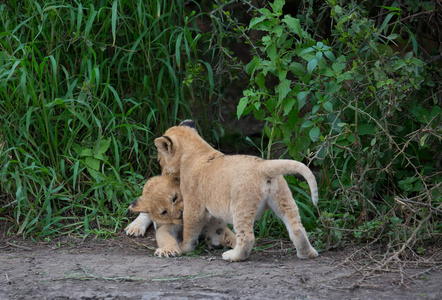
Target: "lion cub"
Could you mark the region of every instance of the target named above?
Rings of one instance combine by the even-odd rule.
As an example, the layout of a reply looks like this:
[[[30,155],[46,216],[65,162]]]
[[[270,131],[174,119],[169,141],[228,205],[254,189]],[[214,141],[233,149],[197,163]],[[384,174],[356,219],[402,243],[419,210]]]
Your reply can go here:
[[[312,258],[318,255],[317,251],[311,246],[301,222],[298,210],[287,184],[282,174],[297,173],[303,175],[309,185],[312,195],[312,201],[316,206],[318,198],[318,192],[316,180],[310,169],[302,163],[292,160],[264,160],[257,157],[242,155],[225,155],[214,149],[200,137],[196,130],[194,122],[188,119],[179,125],[168,129],[163,136],[155,140],[161,166],[164,174],[180,173],[180,188],[184,201],[183,223],[184,221],[183,241],[180,245],[180,250],[184,253],[191,251],[202,227],[202,221],[207,212],[211,215],[232,224],[236,233],[236,247],[222,254],[223,259],[230,261],[240,261],[245,259],[250,255],[254,242],[254,235],[253,230],[254,220],[260,217],[267,208],[271,209],[282,219],[297,250],[297,256],[301,258]]]
[[[155,176],[149,179],[144,186],[142,195],[130,205],[129,209],[134,212],[140,212],[140,215],[133,223],[139,222],[138,225],[142,225],[153,221],[156,229],[156,237],[159,248],[155,252],[155,256],[167,256],[165,257],[180,255],[181,253],[177,240],[182,231],[183,223],[182,215],[183,213],[183,202],[179,187],[179,177],[171,175]],[[206,214],[203,219],[201,224],[204,228],[203,234],[209,246],[222,246],[231,248],[235,247],[236,241],[235,234],[228,228],[225,223]],[[127,234],[130,232],[137,233],[136,224],[131,228],[132,222],[126,229]]]

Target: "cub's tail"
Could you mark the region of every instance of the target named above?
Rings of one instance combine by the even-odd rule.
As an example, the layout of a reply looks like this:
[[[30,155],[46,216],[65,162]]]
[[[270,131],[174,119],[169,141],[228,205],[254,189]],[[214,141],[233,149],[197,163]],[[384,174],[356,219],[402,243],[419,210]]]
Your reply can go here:
[[[318,189],[316,180],[311,170],[304,164],[300,162],[293,160],[286,160],[283,159],[279,160],[265,160],[262,167],[261,171],[264,176],[273,177],[286,174],[299,174],[303,176],[306,180],[310,188],[312,201],[315,206],[317,206],[318,198]]]

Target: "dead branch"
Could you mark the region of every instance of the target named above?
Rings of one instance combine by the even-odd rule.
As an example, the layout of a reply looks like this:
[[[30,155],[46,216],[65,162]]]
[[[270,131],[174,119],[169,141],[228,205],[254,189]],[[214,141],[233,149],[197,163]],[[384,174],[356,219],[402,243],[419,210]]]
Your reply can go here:
[[[400,203],[402,202],[402,204],[407,203],[413,204],[426,207],[435,212],[442,215],[442,211],[437,208],[433,207],[430,205],[426,203],[418,202],[410,200],[403,198],[397,197],[396,195],[395,200]]]
[[[8,242],[6,242],[7,245],[13,247],[27,251],[32,251],[33,249],[29,247],[19,245]]]

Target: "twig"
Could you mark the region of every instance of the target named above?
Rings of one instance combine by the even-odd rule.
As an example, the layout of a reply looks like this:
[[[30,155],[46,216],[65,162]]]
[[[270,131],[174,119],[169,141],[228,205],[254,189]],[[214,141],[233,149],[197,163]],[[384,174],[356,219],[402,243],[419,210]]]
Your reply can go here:
[[[409,203],[422,206],[427,207],[431,210],[432,210],[442,215],[442,211],[437,208],[433,207],[430,205],[426,203],[418,202],[402,198],[400,198],[396,196],[395,199],[396,201],[400,203],[400,202]]]
[[[154,247],[148,246],[144,244],[139,243],[134,240],[133,242],[139,246],[142,247],[146,248],[152,251],[156,251],[156,248]]]
[[[6,279],[7,282],[10,286],[11,283],[9,279],[8,275],[5,271]]]
[[[421,12],[411,15],[410,15],[399,20],[399,22],[402,22],[408,19],[422,15],[426,14],[435,13],[437,16],[437,10],[433,11],[425,11]]]
[[[411,278],[416,278],[421,275],[427,273],[433,269],[434,268],[430,268],[428,269],[427,269],[411,276]]]
[[[15,248],[21,249],[27,251],[32,251],[33,249],[29,247],[19,245],[8,242],[6,242],[6,244],[12,247],[17,247]]]
[[[401,286],[406,286],[404,282],[404,273],[402,264],[399,264],[400,274],[401,281],[400,282]]]

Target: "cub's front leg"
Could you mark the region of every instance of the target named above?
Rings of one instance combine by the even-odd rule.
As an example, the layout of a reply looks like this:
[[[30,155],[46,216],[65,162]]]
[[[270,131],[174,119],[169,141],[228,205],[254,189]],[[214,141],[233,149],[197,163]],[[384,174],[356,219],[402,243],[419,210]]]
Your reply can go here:
[[[198,209],[194,207],[192,208],[192,204],[190,203],[184,205],[183,218],[183,240],[179,246],[182,253],[187,253],[192,252],[198,243],[198,238],[201,232],[204,225],[204,210]]]
[[[236,235],[230,229],[226,227],[223,232],[220,236],[220,242],[222,246],[229,248],[235,248],[236,246]]]
[[[178,232],[180,229],[178,225],[166,224],[168,225],[163,225],[158,228],[156,232],[156,237],[159,248],[154,252],[155,256],[164,257],[176,256],[180,256],[182,252],[178,244],[177,240]]]
[[[214,218],[209,215],[206,215],[206,225],[207,229],[204,233],[206,242],[208,246],[218,248],[218,247],[233,248],[236,246],[236,237],[234,233],[227,227],[227,223],[219,219]]]

